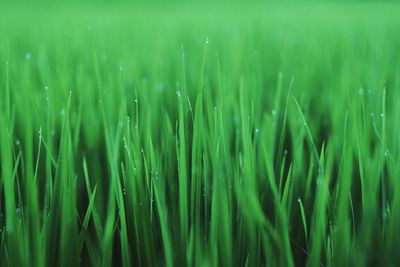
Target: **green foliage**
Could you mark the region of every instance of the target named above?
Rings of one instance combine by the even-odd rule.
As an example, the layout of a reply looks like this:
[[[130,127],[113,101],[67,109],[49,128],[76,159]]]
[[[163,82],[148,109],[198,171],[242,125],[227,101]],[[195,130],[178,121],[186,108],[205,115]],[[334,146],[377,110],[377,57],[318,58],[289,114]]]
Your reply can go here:
[[[71,4],[29,7],[3,5],[0,25],[0,266],[364,266],[396,266],[400,264],[398,226],[400,222],[400,110],[397,103],[400,96],[399,63],[400,31],[400,6],[394,3],[378,4],[349,4],[259,5],[195,5],[147,6]]]

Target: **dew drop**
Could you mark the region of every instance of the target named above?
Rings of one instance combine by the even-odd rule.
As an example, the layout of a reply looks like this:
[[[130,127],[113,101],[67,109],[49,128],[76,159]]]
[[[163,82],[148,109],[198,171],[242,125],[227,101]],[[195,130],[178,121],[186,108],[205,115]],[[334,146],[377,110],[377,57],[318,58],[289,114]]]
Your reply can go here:
[[[30,52],[26,52],[25,55],[25,59],[26,61],[30,61],[32,56]]]

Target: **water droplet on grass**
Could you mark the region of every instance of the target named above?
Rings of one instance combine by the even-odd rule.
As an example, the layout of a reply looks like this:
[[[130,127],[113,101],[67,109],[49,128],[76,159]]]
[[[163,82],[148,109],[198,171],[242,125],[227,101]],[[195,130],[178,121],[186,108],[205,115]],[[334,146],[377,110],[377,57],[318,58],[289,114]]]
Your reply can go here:
[[[25,59],[26,61],[30,61],[32,56],[30,52],[26,52],[25,55]]]
[[[156,90],[160,92],[164,90],[164,84],[162,82],[158,82],[156,85]]]

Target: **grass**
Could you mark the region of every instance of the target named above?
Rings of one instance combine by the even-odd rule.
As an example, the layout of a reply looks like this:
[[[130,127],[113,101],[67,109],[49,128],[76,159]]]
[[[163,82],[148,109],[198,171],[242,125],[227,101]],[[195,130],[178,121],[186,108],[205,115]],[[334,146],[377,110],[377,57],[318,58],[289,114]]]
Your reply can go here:
[[[400,185],[400,110],[397,103],[400,96],[399,46],[400,6],[394,3],[257,4],[224,6],[220,4],[198,5],[94,5],[76,4],[27,6],[3,5],[0,22],[0,266],[359,266],[395,266],[399,265]]]

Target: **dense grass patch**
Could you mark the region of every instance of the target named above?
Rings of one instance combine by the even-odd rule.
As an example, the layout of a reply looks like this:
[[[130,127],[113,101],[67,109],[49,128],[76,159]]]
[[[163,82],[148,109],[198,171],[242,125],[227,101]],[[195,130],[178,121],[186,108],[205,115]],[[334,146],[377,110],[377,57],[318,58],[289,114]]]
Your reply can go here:
[[[83,4],[27,7],[3,5],[0,27],[0,266],[304,266],[397,266],[400,262],[398,250],[400,239],[400,111],[398,101],[400,94],[400,15],[400,4],[336,4],[279,5],[134,6],[120,5],[95,7]]]

